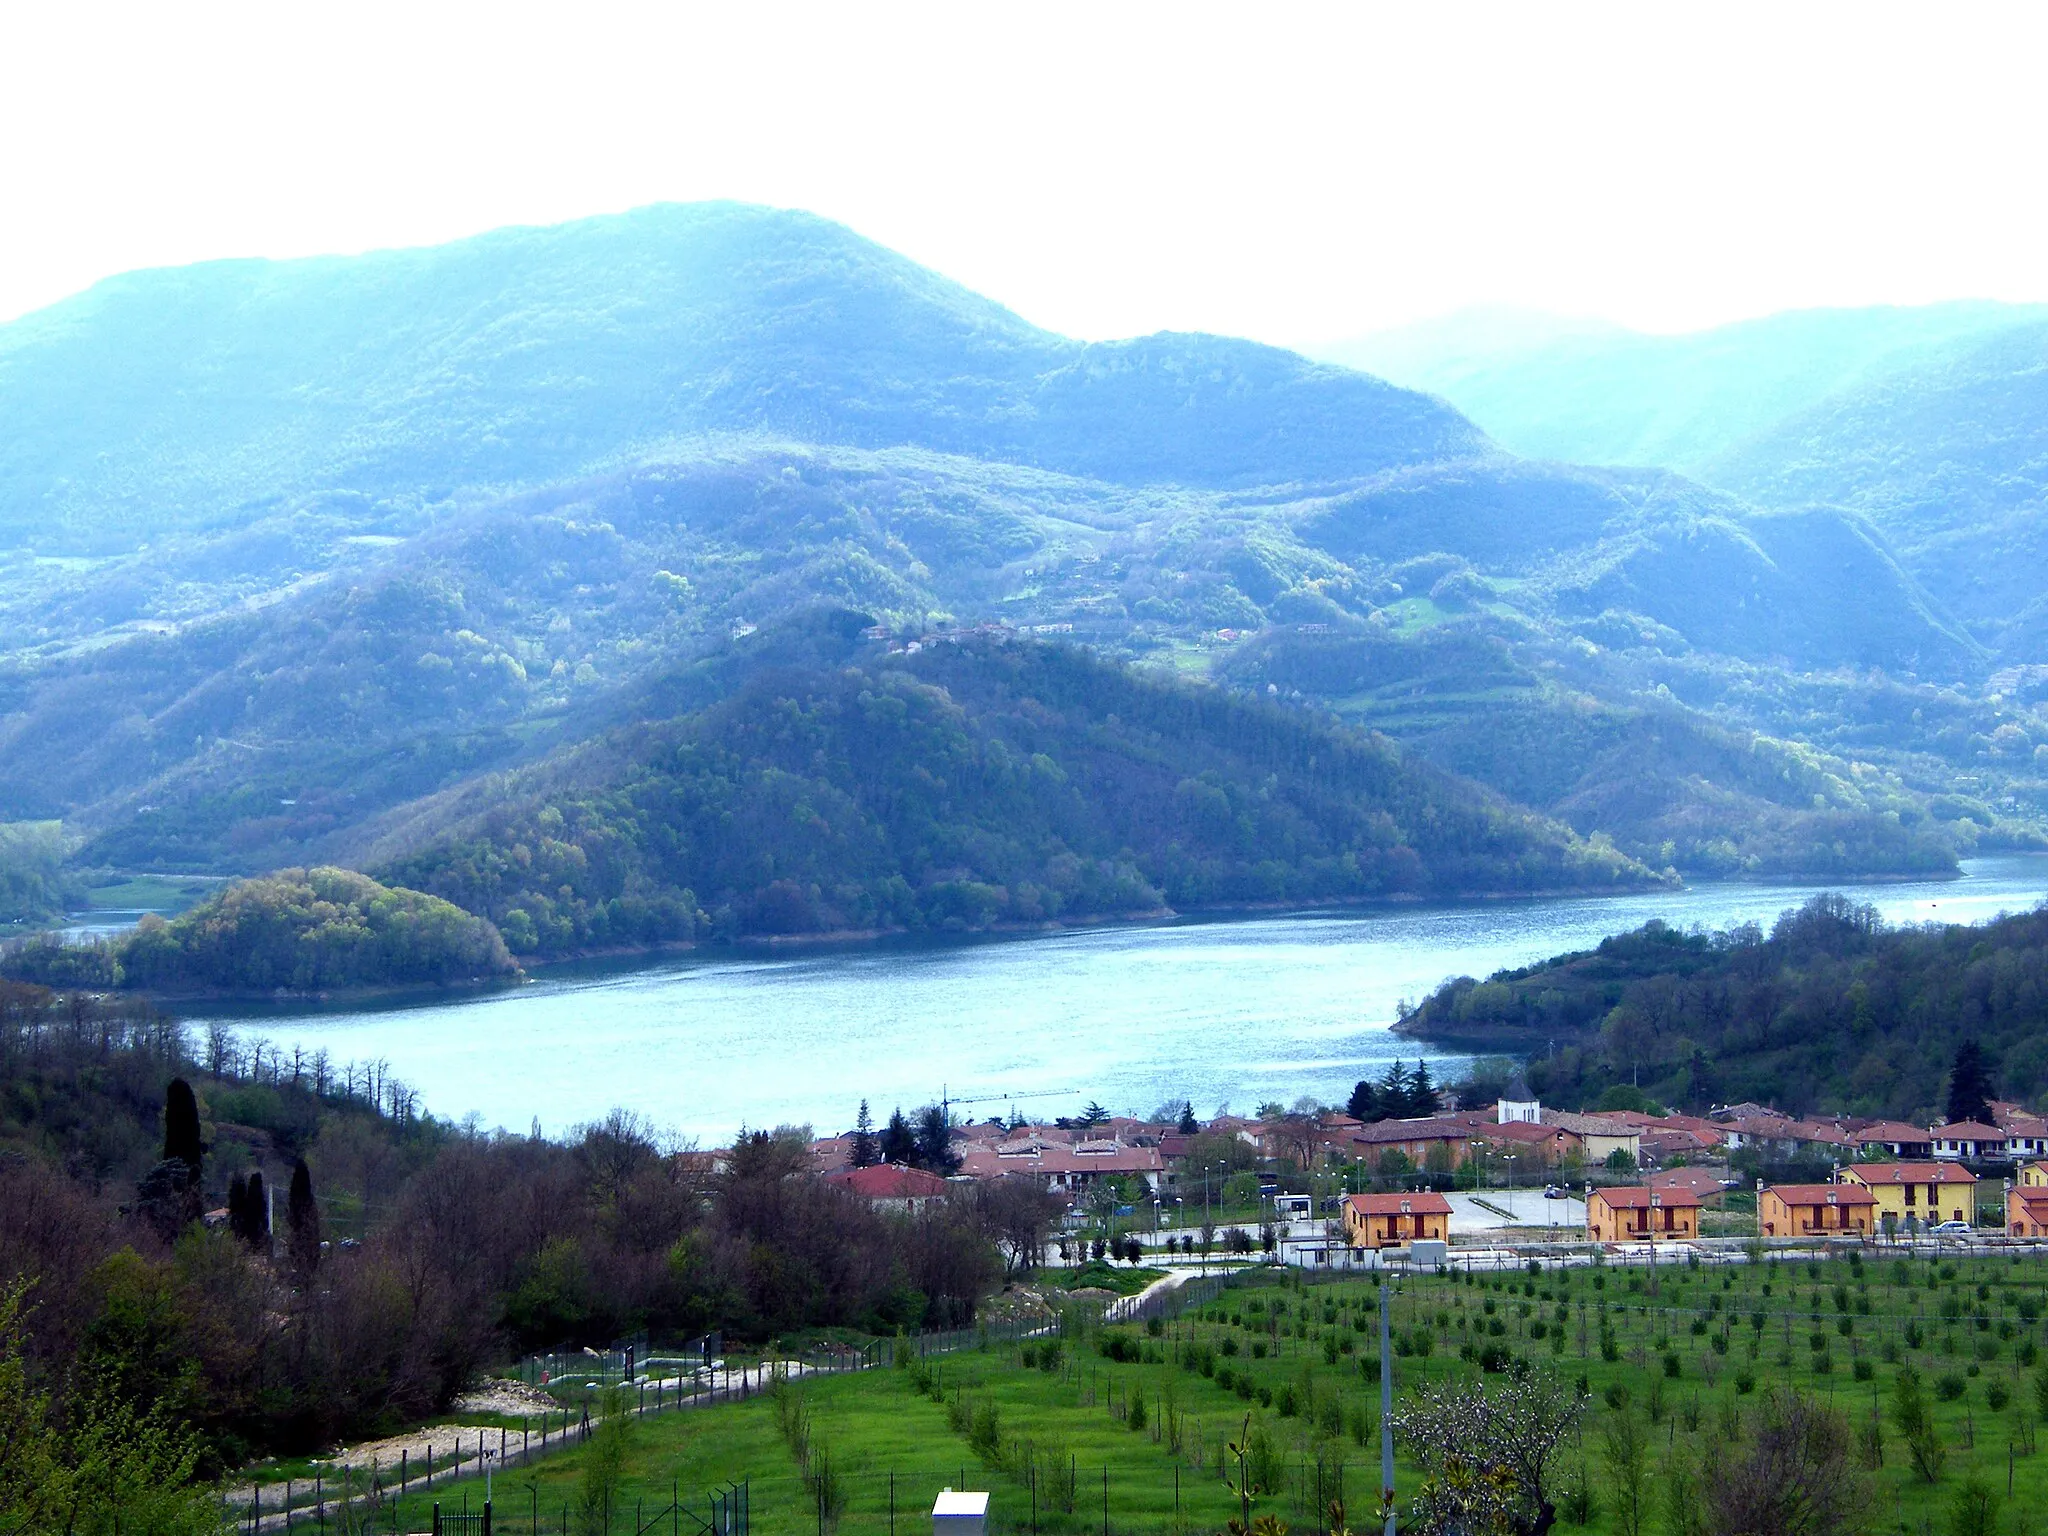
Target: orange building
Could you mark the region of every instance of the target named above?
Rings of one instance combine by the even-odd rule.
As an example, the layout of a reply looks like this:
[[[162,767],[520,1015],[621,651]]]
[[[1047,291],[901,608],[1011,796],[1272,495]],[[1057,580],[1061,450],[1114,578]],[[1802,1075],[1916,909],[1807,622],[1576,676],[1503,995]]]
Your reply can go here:
[[[2008,1189],[2006,1199],[2006,1222],[2008,1235],[2018,1237],[2048,1237],[2048,1163],[2030,1162],[2022,1167],[2017,1178]]]
[[[1758,1206],[1759,1234],[1768,1237],[1806,1236],[1826,1234],[1868,1236],[1872,1232],[1878,1200],[1870,1189],[1851,1183],[1767,1186],[1761,1193]]]
[[[1654,1238],[1684,1240],[1698,1237],[1700,1197],[1690,1189],[1624,1186],[1592,1189],[1587,1201],[1587,1228],[1590,1239],[1597,1242],[1642,1241]]]
[[[1430,1192],[1401,1194],[1353,1194],[1344,1202],[1344,1222],[1347,1241],[1352,1247],[1376,1249],[1418,1240],[1448,1241],[1448,1223],[1453,1208],[1443,1195]]]

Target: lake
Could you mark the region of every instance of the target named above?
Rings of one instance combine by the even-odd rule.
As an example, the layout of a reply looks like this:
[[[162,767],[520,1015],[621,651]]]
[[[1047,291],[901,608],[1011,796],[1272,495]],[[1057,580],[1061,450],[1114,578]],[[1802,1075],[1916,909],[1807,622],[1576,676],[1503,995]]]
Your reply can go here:
[[[1118,1112],[1147,1113],[1167,1100],[1190,1098],[1200,1114],[1310,1096],[1341,1103],[1357,1080],[1416,1050],[1387,1031],[1399,1004],[1458,974],[1480,975],[1581,947],[1654,918],[1713,929],[1771,920],[1825,886],[1705,884],[1675,892],[1318,912],[1093,929],[997,940],[695,956],[625,967],[554,970],[516,990],[376,1009],[238,1012],[234,1028],[350,1060],[385,1060],[435,1115],[524,1131],[536,1120],[553,1135],[622,1105],[707,1144],[723,1144],[740,1124],[812,1123],[822,1133],[848,1128],[864,1096],[878,1119],[948,1095],[972,1119],[1017,1108],[1040,1119],[1075,1112],[1092,1099]],[[2048,856],[2006,856],[1969,861],[1960,879],[1849,888],[1893,921],[1975,921],[2033,907],[2048,891]]]

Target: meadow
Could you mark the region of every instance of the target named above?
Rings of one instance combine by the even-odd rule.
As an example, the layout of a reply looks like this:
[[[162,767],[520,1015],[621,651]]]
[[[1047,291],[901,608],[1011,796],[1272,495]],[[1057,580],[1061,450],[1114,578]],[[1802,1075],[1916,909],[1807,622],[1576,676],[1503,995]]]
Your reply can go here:
[[[1343,1499],[1354,1525],[1368,1525],[1378,1485],[1378,1297],[1372,1282],[1247,1272],[1174,1315],[1106,1327],[1075,1309],[1054,1330],[926,1355],[909,1339],[880,1351],[891,1363],[861,1372],[792,1381],[738,1402],[642,1418],[595,1409],[592,1438],[495,1480],[498,1530],[637,1530],[676,1495],[701,1512],[711,1490],[744,1480],[760,1536],[920,1529],[941,1487],[988,1489],[992,1532],[1218,1532],[1240,1508],[1231,1484],[1247,1479],[1257,1493],[1251,1510],[1300,1531],[1325,1528],[1329,1500]],[[1396,1410],[1422,1386],[1499,1379],[1528,1366],[1584,1388],[1587,1405],[1553,1479],[1561,1529],[1620,1534],[1696,1530],[1702,1474],[1749,1443],[1760,1403],[1787,1386],[1809,1393],[1846,1416],[1874,1532],[2029,1531],[2048,1488],[2048,1460],[2036,1455],[2037,1426],[2048,1413],[2048,1365],[2041,1360],[2048,1267],[2033,1259],[1854,1256],[1766,1263],[1563,1268],[1536,1263],[1510,1272],[1399,1277],[1389,1288]],[[444,1510],[482,1504],[480,1479],[435,1490]],[[427,1530],[431,1502],[415,1492],[394,1528]],[[1403,1503],[1418,1482],[1405,1445],[1396,1460]],[[658,1528],[695,1529],[680,1511]]]

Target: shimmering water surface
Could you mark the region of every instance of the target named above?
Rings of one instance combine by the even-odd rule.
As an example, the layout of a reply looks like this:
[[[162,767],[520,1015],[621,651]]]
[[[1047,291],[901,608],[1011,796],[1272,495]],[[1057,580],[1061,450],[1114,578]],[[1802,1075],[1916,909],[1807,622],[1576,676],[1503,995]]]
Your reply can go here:
[[[1713,928],[1771,920],[1822,886],[1707,885],[1659,894],[1345,911],[1081,931],[988,942],[692,957],[629,969],[556,971],[514,991],[374,1010],[239,1014],[234,1027],[351,1060],[385,1059],[437,1115],[557,1133],[620,1104],[714,1144],[740,1124],[811,1123],[823,1130],[845,1128],[864,1095],[880,1115],[949,1094],[975,1117],[1017,1106],[1037,1116],[1072,1112],[1092,1098],[1117,1111],[1147,1112],[1167,1099],[1191,1097],[1200,1113],[1310,1095],[1341,1102],[1357,1079],[1416,1049],[1387,1032],[1399,1003],[1459,974],[1481,975],[1587,945],[1652,918]],[[2048,891],[2048,858],[2013,856],[1970,861],[1961,879],[1851,889],[1893,921],[1974,921],[2034,906]]]

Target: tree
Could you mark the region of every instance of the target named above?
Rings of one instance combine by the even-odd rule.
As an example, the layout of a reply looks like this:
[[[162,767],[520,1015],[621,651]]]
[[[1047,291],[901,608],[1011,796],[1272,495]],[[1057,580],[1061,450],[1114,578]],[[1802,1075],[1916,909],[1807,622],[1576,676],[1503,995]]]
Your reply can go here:
[[[247,1226],[247,1177],[238,1172],[231,1177],[226,1206],[229,1232],[234,1236],[246,1240]]]
[[[1410,1086],[1408,1114],[1412,1116],[1426,1116],[1438,1113],[1442,1107],[1441,1097],[1431,1077],[1426,1059],[1419,1059]]]
[[[1988,1102],[1995,1090],[1992,1067],[1983,1048],[1975,1037],[1967,1038],[1959,1045],[1952,1065],[1947,1100],[1947,1120],[1952,1123],[1971,1121],[1988,1122],[1993,1115]]]
[[[1106,1122],[1110,1117],[1109,1111],[1098,1102],[1091,1101],[1084,1109],[1076,1123],[1082,1127],[1091,1127]]]
[[[270,1234],[268,1195],[261,1170],[250,1173],[245,1194],[245,1216],[243,1228],[240,1234],[249,1245],[261,1252],[267,1252]]]
[[[1346,1112],[1351,1118],[1367,1123],[1373,1123],[1386,1117],[1380,1106],[1376,1087],[1368,1080],[1360,1080],[1355,1085],[1347,1102]]]
[[[1176,1128],[1183,1135],[1193,1135],[1198,1133],[1200,1128],[1190,1101],[1183,1101]]]
[[[1713,1536],[1848,1536],[1867,1527],[1870,1505],[1868,1483],[1853,1461],[1853,1436],[1846,1416],[1802,1392],[1781,1389],[1766,1396],[1757,1411],[1755,1430],[1744,1453],[1719,1457],[1715,1476],[1702,1480],[1706,1504],[1706,1530]]]
[[[295,1160],[288,1191],[287,1213],[288,1229],[287,1250],[293,1270],[303,1280],[311,1277],[320,1260],[321,1236],[320,1218],[313,1192],[309,1169],[303,1159]]]
[[[163,1160],[183,1161],[189,1169],[191,1183],[197,1184],[201,1176],[203,1154],[199,1113],[193,1089],[183,1078],[173,1078],[167,1087],[165,1098]]]
[[[880,1160],[881,1155],[873,1129],[871,1113],[867,1099],[863,1098],[860,1103],[857,1115],[851,1152],[851,1163],[854,1168],[863,1168],[875,1165]]]
[[[1411,1116],[1413,1084],[1405,1065],[1397,1059],[1390,1063],[1377,1088],[1377,1095],[1382,1117],[1396,1119]]]
[[[916,1165],[943,1176],[957,1171],[962,1162],[962,1158],[951,1150],[952,1127],[945,1109],[935,1103],[920,1110],[914,1132],[914,1161]]]
[[[1605,1166],[1612,1172],[1619,1174],[1629,1174],[1637,1171],[1637,1162],[1633,1155],[1624,1147],[1615,1147],[1605,1160]]]
[[[1615,1514],[1624,1536],[1641,1536],[1650,1505],[1649,1454],[1650,1437],[1647,1426],[1627,1401],[1606,1416],[1601,1423],[1600,1438],[1611,1481]]]
[[[881,1162],[912,1166],[917,1161],[917,1146],[916,1137],[899,1106],[892,1110],[891,1116],[879,1139],[878,1150]]]
[[[1467,1532],[1499,1531],[1517,1536],[1543,1536],[1555,1523],[1553,1463],[1584,1409],[1585,1395],[1556,1378],[1530,1369],[1493,1388],[1471,1384],[1428,1385],[1416,1393],[1413,1406],[1395,1416],[1394,1429],[1420,1465],[1424,1477],[1409,1530],[1420,1536],[1460,1536]]]

